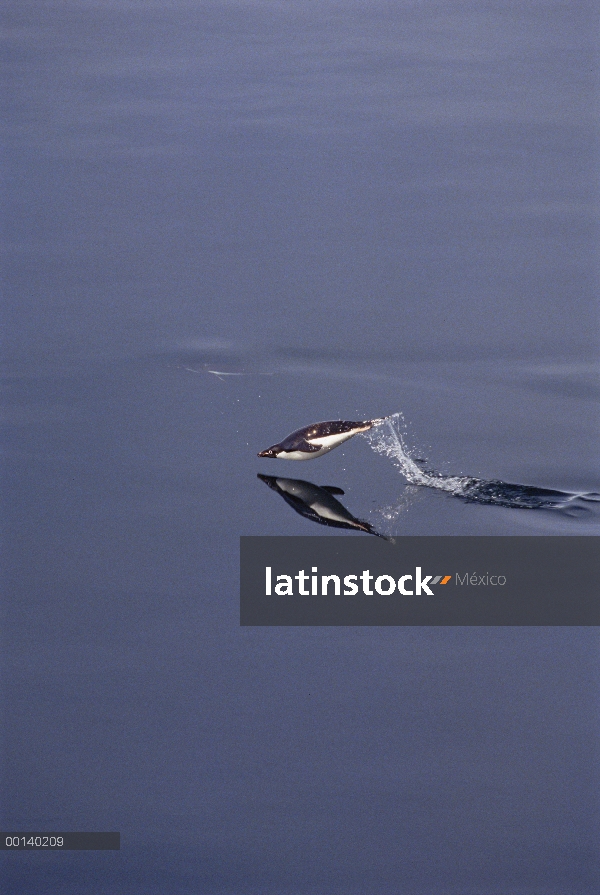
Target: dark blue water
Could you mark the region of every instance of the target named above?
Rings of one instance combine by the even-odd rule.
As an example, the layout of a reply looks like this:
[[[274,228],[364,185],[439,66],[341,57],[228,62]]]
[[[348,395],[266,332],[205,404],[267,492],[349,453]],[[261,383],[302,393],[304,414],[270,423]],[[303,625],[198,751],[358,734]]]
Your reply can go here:
[[[351,534],[301,513],[257,475],[286,477],[332,488],[348,517],[388,537],[406,534],[600,535],[598,451],[597,154],[593,121],[596,15],[587,3],[457,4],[178,2],[20,3],[6,7],[6,112],[3,345],[4,550],[2,830],[121,830],[120,853],[2,854],[5,893],[385,893],[485,895],[589,895],[598,891],[598,637],[594,629],[239,629],[238,542],[243,534]],[[316,419],[369,419],[397,414],[395,431],[403,450],[360,436],[309,464],[259,459],[256,453]]]

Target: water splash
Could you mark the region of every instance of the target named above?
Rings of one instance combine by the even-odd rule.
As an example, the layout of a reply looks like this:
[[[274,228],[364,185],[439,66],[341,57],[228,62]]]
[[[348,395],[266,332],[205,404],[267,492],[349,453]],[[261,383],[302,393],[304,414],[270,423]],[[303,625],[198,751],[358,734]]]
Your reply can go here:
[[[484,480],[469,476],[447,476],[432,470],[422,468],[411,456],[403,438],[404,419],[402,413],[395,413],[363,435],[374,451],[390,458],[411,485],[424,486],[444,491],[465,501],[520,509],[559,509],[571,516],[586,513],[586,508],[573,505],[573,501],[600,502],[600,494],[594,493],[579,494],[504,482],[500,480]]]
[[[410,484],[427,486],[454,493],[458,492],[478,480],[471,477],[451,476],[445,476],[434,471],[423,469],[418,464],[410,455],[403,438],[404,418],[402,413],[395,413],[362,435],[369,441],[371,447],[374,451],[390,458],[395,465],[399,467],[403,475]]]

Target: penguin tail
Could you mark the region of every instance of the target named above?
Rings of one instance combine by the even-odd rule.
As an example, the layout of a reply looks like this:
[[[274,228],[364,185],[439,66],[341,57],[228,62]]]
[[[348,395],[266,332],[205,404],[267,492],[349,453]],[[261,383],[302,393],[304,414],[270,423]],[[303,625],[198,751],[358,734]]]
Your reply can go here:
[[[386,417],[369,420],[365,422],[365,425],[369,425],[369,427],[374,427],[383,423],[387,421],[387,420],[391,417],[387,416]]]

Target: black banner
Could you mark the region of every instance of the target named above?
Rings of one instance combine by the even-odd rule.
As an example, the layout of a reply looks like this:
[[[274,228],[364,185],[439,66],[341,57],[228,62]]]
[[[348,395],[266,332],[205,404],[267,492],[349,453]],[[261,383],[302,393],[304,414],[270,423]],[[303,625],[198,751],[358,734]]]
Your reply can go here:
[[[15,851],[34,850],[38,851],[77,850],[120,850],[120,832],[2,832],[0,836],[0,850]]]
[[[403,537],[390,541],[351,537],[253,537],[240,538],[240,624],[266,626],[355,625],[478,625],[591,626],[600,624],[600,537]]]

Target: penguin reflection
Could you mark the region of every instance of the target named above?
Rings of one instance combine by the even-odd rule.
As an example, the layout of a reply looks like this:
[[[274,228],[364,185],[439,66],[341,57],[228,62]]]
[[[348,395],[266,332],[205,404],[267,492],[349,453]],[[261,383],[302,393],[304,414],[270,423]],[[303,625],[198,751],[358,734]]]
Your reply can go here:
[[[334,495],[343,495],[345,491],[334,486],[318,486],[306,481],[258,474],[258,478],[283,497],[286,502],[297,512],[304,517],[319,524],[339,528],[362,531],[388,540],[385,536],[378,533],[369,523],[359,520],[350,513]]]

